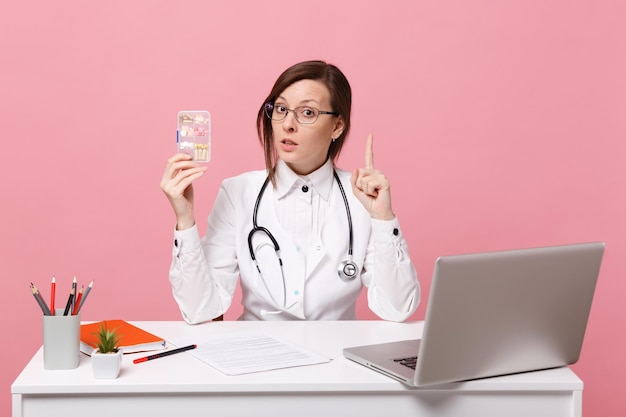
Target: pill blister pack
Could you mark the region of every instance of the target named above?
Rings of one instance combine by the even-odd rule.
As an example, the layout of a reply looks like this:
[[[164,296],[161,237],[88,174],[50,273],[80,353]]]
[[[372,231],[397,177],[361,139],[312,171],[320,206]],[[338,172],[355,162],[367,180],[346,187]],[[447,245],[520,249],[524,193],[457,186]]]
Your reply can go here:
[[[191,155],[195,161],[202,162],[206,162],[210,161],[211,155],[211,126],[210,113],[207,111],[179,111],[178,116],[177,143],[178,151]]]

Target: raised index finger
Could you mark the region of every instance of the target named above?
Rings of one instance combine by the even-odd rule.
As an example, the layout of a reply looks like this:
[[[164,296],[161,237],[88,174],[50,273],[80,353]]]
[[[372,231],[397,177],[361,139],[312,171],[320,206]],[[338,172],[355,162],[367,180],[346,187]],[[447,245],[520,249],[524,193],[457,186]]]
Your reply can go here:
[[[371,133],[366,140],[365,159],[365,168],[368,169],[373,169],[374,167],[373,143],[373,136]]]

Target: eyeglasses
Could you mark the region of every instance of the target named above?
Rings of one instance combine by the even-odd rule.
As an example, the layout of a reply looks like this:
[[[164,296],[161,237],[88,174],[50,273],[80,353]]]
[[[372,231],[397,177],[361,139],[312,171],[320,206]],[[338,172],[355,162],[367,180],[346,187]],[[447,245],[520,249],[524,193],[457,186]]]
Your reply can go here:
[[[323,111],[313,107],[307,106],[301,106],[294,109],[289,109],[285,106],[280,104],[276,105],[273,103],[266,103],[264,107],[265,111],[267,117],[274,121],[283,121],[287,116],[288,112],[292,112],[296,120],[301,124],[311,124],[315,122],[321,114],[325,114],[338,116],[338,113],[333,112]]]

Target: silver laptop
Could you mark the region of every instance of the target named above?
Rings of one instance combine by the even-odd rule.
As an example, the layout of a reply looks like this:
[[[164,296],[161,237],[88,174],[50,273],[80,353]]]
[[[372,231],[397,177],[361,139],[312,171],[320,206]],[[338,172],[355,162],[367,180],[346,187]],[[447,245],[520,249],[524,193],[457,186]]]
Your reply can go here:
[[[436,261],[423,330],[422,339],[346,348],[343,352],[345,357],[412,386],[420,386],[460,381],[558,367],[575,363],[579,357],[605,245],[601,242],[440,257]]]

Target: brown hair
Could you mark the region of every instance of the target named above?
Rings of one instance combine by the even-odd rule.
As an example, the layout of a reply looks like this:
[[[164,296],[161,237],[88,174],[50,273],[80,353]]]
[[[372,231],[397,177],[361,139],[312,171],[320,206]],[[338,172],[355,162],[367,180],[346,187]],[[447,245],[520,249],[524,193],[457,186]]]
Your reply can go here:
[[[348,81],[342,72],[335,66],[322,61],[307,61],[296,64],[285,70],[278,78],[269,94],[262,103],[257,116],[257,129],[259,140],[264,148],[266,168],[270,179],[274,183],[274,170],[278,158],[276,152],[273,141],[272,123],[265,113],[265,104],[274,102],[277,97],[287,88],[295,82],[306,79],[320,81],[326,86],[330,93],[330,99],[331,111],[336,113],[343,118],[344,128],[340,136],[332,142],[329,148],[328,156],[334,163],[342,148],[350,128],[351,101],[352,97],[351,88]]]

